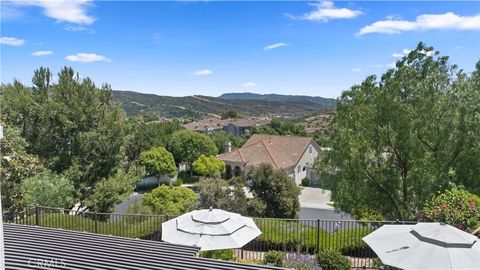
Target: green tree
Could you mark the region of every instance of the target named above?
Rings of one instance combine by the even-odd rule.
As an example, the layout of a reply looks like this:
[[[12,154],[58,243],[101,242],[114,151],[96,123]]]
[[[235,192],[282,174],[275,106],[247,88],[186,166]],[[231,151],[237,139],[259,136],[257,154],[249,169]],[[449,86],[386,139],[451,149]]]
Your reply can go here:
[[[185,162],[190,165],[196,160],[203,154],[208,156],[212,155],[216,155],[218,150],[213,142],[209,137],[199,133],[185,130],[181,130],[174,133],[171,137],[171,139],[168,145],[168,149],[173,155],[175,159],[176,163]]]
[[[223,112],[221,117],[223,118],[221,119],[237,118],[238,116],[237,112],[232,110],[228,110]]]
[[[217,131],[219,132],[214,132],[208,135],[212,139],[216,146],[218,150],[218,154],[220,154],[224,153],[226,149],[225,148],[228,142],[230,142],[233,149],[234,148],[240,148],[246,141],[246,139],[242,137],[229,135],[224,131]]]
[[[172,154],[163,147],[154,147],[149,150],[141,153],[140,163],[145,166],[146,172],[151,175],[155,175],[160,186],[160,180],[161,176],[166,175],[173,177],[176,175],[176,168],[174,159]]]
[[[276,119],[272,119],[272,120],[269,126],[262,126],[254,130],[253,133],[261,134],[280,135],[303,136],[307,136],[307,133],[304,126],[295,123],[291,121]]]
[[[37,156],[29,154],[26,151],[28,144],[20,135],[20,130],[7,124],[2,123],[4,134],[4,138],[0,142],[0,155],[1,159],[0,174],[1,184],[0,188],[2,194],[1,198],[2,210],[6,213],[17,211],[22,209],[21,200],[21,194],[19,191],[21,180],[31,177],[44,170],[44,168]]]
[[[332,134],[328,142],[332,149],[322,159],[319,168],[321,173],[334,176],[328,185],[332,192],[332,199],[339,208],[361,219],[365,208],[372,214],[379,214],[388,219],[408,220],[417,218],[421,212],[423,205],[434,193],[455,185],[463,186],[474,193],[480,192],[478,181],[480,153],[479,149],[480,119],[480,93],[478,86],[478,69],[470,77],[455,66],[448,64],[448,57],[442,56],[432,48],[420,43],[417,48],[396,63],[396,67],[387,71],[379,80],[374,76],[370,76],[361,83],[342,93],[331,128]]]
[[[299,213],[300,207],[298,197],[300,194],[300,190],[297,186],[292,178],[288,176],[284,170],[275,170],[270,164],[263,164],[249,171],[246,178],[252,182],[250,189],[254,196],[264,202],[266,208],[264,209],[263,217],[280,218],[297,218]]]
[[[454,189],[447,190],[434,196],[430,201],[428,201],[423,209],[424,218],[430,221],[444,222],[451,225],[468,232],[472,232],[480,226],[480,199],[479,197],[464,190]]]
[[[135,161],[139,159],[141,152],[151,149],[153,147],[166,147],[171,135],[176,131],[183,129],[179,122],[175,120],[158,123],[159,122],[147,122],[144,118],[137,116],[133,116],[128,119],[128,127],[125,151],[129,161]]]
[[[91,194],[86,202],[87,205],[91,210],[104,213],[109,213],[113,212],[115,205],[121,202],[130,195],[132,194],[135,188],[135,184],[140,180],[137,176],[133,175],[122,170],[119,170],[117,173],[107,178],[105,178],[97,182],[93,189]]]
[[[48,171],[44,171],[32,177],[22,180],[19,187],[19,191],[21,195],[21,204],[24,206],[32,206],[37,204],[41,206],[52,207],[69,208],[75,204],[75,189],[72,182],[64,176],[54,174]]]
[[[151,192],[144,195],[143,200],[143,204],[148,206],[152,209],[154,213],[162,215],[174,215],[176,216],[193,210],[197,208],[198,202],[196,194],[190,189],[181,187],[171,187],[166,185],[162,185]]]
[[[225,162],[221,160],[220,160],[214,156],[206,156],[202,154],[193,164],[195,171],[199,174],[203,176],[211,177],[215,175],[216,174],[220,174],[224,172],[225,172]]]
[[[232,186],[225,180],[217,178],[205,178],[199,181],[200,190],[199,195],[199,200],[200,208],[207,209],[210,207],[221,209],[245,215],[247,214],[247,205],[248,205],[246,196],[242,186],[240,184],[236,183]]]
[[[97,181],[113,174],[124,157],[124,145],[126,126],[126,116],[123,110],[112,102],[110,86],[104,85],[99,88],[88,78],[83,79],[70,68],[65,67],[58,74],[58,83],[52,83],[50,70],[43,68],[35,71],[32,88],[25,87],[17,81],[0,87],[1,97],[2,115],[7,123],[18,127],[28,143],[27,150],[30,154],[38,155],[44,164],[52,171],[59,174],[63,173],[74,182],[76,189],[80,191],[83,199],[88,188],[94,186]]]

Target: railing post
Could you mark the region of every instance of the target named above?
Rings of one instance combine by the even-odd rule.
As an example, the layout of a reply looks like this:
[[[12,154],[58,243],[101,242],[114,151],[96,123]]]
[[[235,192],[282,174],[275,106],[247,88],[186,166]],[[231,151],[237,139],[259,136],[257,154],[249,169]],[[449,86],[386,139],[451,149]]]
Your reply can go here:
[[[317,219],[317,223],[316,238],[316,253],[320,252],[319,251],[320,234],[320,219]]]
[[[40,225],[40,207],[37,205],[35,205],[35,225],[38,226]]]
[[[94,213],[94,232],[97,233],[98,233],[98,215],[96,211]]]

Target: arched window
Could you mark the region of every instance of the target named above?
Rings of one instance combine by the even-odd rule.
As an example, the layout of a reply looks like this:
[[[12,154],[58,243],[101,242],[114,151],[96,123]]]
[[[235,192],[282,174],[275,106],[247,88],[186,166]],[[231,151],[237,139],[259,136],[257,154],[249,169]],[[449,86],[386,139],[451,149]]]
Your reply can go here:
[[[230,179],[232,176],[232,169],[230,165],[226,165],[225,177],[226,179]]]
[[[241,175],[241,170],[239,166],[235,166],[234,171],[234,176],[237,177]]]

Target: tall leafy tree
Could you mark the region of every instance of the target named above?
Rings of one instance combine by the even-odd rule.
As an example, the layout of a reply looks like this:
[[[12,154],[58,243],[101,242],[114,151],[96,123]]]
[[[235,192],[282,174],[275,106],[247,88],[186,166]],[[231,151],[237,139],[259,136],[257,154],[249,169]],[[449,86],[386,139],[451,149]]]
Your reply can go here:
[[[17,126],[28,143],[27,151],[32,154],[37,155],[49,169],[56,173],[65,173],[69,179],[73,179],[75,187],[85,195],[86,187],[93,187],[96,181],[114,174],[120,162],[124,156],[124,146],[126,126],[126,116],[122,109],[112,102],[110,86],[104,85],[99,88],[88,78],[83,79],[70,68],[65,67],[59,72],[57,84],[51,81],[52,76],[49,70],[45,68],[41,68],[35,71],[32,88],[27,88],[15,80],[13,84],[1,85],[1,94],[2,115],[7,123]]]
[[[282,218],[297,218],[299,213],[300,207],[298,196],[300,195],[300,190],[292,178],[288,176],[284,170],[276,170],[269,164],[262,164],[248,172],[246,179],[252,182],[250,189],[254,196],[260,200],[265,204],[265,208],[263,212],[263,217]]]
[[[190,189],[182,187],[171,187],[166,185],[162,185],[151,192],[144,195],[143,200],[143,204],[151,208],[154,213],[164,215],[164,214],[171,215],[179,215],[193,210],[197,208],[198,204],[198,200],[196,194]]]
[[[72,182],[64,176],[54,174],[48,171],[44,171],[32,177],[28,178],[22,180],[19,189],[21,196],[21,204],[25,206],[42,205],[40,206],[67,208],[73,206],[75,202],[75,190]]]
[[[336,206],[358,217],[363,217],[365,213],[381,214],[384,218],[406,220],[418,217],[425,201],[429,199],[434,192],[456,185],[463,186],[475,193],[479,193],[478,176],[478,160],[480,160],[479,143],[480,90],[476,85],[478,70],[470,77],[454,65],[449,65],[447,56],[442,56],[432,48],[420,43],[415,50],[396,63],[396,67],[387,71],[380,79],[370,76],[361,83],[342,93],[332,125],[332,135],[329,142],[332,149],[322,160],[319,167],[324,175],[334,175],[329,183]]]
[[[167,175],[173,178],[176,174],[176,167],[173,155],[169,152],[163,147],[154,147],[149,150],[141,153],[140,163],[145,167],[146,172],[151,175],[156,175],[157,179],[159,185],[161,176]]]
[[[203,154],[208,156],[212,155],[216,155],[217,151],[218,151],[213,141],[209,137],[199,133],[185,130],[181,130],[174,133],[172,136],[168,145],[168,149],[173,155],[175,159],[176,163],[185,162],[190,165],[196,160]]]

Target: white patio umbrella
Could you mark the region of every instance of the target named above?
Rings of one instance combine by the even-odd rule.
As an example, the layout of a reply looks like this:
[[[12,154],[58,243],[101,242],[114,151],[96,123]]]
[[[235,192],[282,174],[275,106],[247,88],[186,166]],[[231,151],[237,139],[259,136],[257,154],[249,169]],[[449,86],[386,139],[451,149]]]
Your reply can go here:
[[[476,236],[467,233],[449,225],[441,223],[419,223],[415,225],[385,225],[366,236],[363,239],[373,250],[385,265],[391,266],[403,269],[480,269],[480,241]]]
[[[196,210],[182,215],[176,218],[163,223],[162,226],[162,240],[171,243],[196,246],[201,248],[202,251],[213,250],[236,248],[240,248],[261,234],[261,232],[251,218],[244,217],[239,214],[229,212],[219,209]]]

